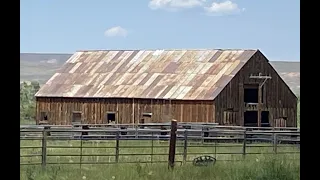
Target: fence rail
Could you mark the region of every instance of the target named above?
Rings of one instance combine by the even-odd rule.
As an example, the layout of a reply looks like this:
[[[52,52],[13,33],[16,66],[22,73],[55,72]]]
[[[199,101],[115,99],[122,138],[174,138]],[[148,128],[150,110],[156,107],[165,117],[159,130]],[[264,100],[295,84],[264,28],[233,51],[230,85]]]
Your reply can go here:
[[[20,164],[25,165],[38,164],[44,167],[49,164],[78,164],[81,166],[85,164],[104,164],[127,163],[168,163],[170,133],[171,129],[161,129],[149,128],[141,129],[139,125],[131,128],[108,128],[102,125],[98,128],[90,127],[90,129],[78,129],[74,127],[50,126],[20,126],[20,138],[21,142],[20,153]],[[271,128],[233,127],[223,126],[198,125],[198,129],[192,129],[178,128],[176,132],[176,141],[174,157],[176,163],[183,163],[190,162],[199,155],[210,155],[215,157],[218,161],[223,160],[227,161],[249,159],[255,160],[257,155],[284,154],[295,154],[299,156],[300,150],[299,146],[300,142],[300,130],[293,128]],[[77,125],[80,127],[85,125]],[[255,155],[251,157],[248,155]]]
[[[165,123],[159,123],[129,124],[82,124],[62,125],[21,125],[20,128],[42,128],[46,127],[53,128],[80,128],[86,126],[92,128],[122,128],[130,128],[145,127],[149,128],[158,127],[165,127],[170,128],[171,124],[172,123],[169,122]],[[211,128],[222,129],[243,130],[285,130],[300,131],[300,128],[292,127],[252,127],[236,126],[232,126],[220,125],[217,123],[204,123],[184,122],[179,122],[177,123],[178,127],[203,128]]]

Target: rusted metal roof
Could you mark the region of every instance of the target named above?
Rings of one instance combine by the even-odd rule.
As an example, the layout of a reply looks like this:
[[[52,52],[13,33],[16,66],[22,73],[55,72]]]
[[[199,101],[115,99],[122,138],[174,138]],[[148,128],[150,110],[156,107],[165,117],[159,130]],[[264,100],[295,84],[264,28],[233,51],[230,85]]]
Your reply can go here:
[[[172,99],[195,100],[213,100],[230,81],[242,67],[254,54],[258,50],[226,50],[215,49],[211,50],[126,50],[118,51],[114,50],[110,51],[79,51],[74,54],[67,61],[47,82],[36,94],[37,97],[70,97],[85,98],[89,97],[102,98],[139,98]]]

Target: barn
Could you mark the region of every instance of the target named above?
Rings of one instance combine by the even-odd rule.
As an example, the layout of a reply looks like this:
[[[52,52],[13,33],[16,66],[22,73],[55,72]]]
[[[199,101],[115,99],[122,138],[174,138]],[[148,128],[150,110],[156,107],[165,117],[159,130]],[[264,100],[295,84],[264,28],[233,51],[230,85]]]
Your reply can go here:
[[[171,119],[175,119],[180,122],[220,123],[220,125],[288,127],[297,127],[297,97],[270,64],[268,60],[259,50],[244,49],[206,49],[186,50],[101,50],[77,51],[67,61],[40,89],[36,94],[36,124],[43,122],[56,125],[69,125],[77,123],[86,124],[103,124],[114,123],[121,124],[154,123],[167,122]]]

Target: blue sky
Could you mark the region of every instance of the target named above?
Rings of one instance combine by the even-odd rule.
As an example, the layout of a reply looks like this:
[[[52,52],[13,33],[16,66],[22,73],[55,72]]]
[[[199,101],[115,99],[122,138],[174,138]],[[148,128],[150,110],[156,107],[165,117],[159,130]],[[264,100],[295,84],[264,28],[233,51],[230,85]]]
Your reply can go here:
[[[20,17],[20,52],[39,52],[72,53],[77,50],[96,49],[176,49],[222,48],[259,49],[271,60],[300,61],[300,1],[295,0],[179,0],[59,0],[21,0]]]

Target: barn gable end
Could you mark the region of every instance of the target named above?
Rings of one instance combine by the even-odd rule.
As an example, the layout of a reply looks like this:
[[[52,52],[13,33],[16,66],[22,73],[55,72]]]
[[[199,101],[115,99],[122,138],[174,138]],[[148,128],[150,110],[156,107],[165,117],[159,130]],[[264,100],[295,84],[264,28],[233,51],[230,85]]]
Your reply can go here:
[[[214,102],[216,112],[215,117],[216,121],[221,124],[237,125],[244,126],[245,124],[245,115],[244,111],[250,111],[252,107],[246,107],[244,97],[246,86],[250,86],[250,84],[259,84],[264,80],[250,79],[250,75],[257,75],[260,73],[263,75],[271,76],[272,79],[267,80],[263,86],[262,91],[262,99],[263,101],[261,109],[262,112],[268,112],[268,117],[271,127],[275,122],[275,120],[285,118],[287,122],[285,126],[296,126],[297,114],[297,97],[271,65],[266,57],[258,50],[245,64],[235,76],[223,89],[215,99]]]

